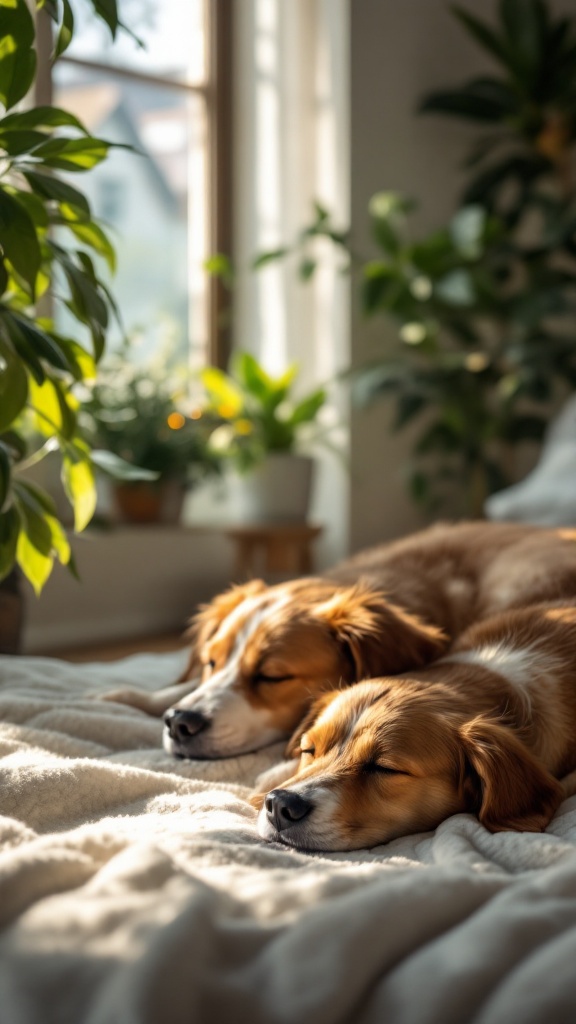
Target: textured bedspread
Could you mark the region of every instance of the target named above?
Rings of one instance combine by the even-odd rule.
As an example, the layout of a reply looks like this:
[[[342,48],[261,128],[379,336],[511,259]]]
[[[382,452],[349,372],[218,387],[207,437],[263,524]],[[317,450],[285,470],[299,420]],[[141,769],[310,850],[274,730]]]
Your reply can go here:
[[[48,659],[0,659],[0,1021],[5,1024],[382,1024],[517,1024],[572,1024],[576,1019],[576,797],[564,803],[546,834],[487,833],[470,815],[455,815],[433,833],[406,838],[372,850],[340,855],[301,854],[263,844],[255,833],[255,814],[245,799],[256,774],[277,760],[278,749],[221,762],[174,762],[160,750],[160,723],[133,709],[97,701],[94,696],[121,683],[154,689],[174,680],[183,656],[138,656],[111,665],[71,666]]]

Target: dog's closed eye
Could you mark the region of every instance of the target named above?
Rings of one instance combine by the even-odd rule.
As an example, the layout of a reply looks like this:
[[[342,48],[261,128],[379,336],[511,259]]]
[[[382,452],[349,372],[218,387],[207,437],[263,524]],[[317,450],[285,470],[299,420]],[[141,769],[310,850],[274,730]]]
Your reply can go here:
[[[253,678],[256,683],[271,684],[284,682],[293,679],[293,675],[286,674],[278,675],[267,674],[262,672],[257,672]]]
[[[368,761],[363,766],[363,772],[370,774],[403,775],[407,777],[410,773],[404,770],[387,765],[381,764],[375,761]]]

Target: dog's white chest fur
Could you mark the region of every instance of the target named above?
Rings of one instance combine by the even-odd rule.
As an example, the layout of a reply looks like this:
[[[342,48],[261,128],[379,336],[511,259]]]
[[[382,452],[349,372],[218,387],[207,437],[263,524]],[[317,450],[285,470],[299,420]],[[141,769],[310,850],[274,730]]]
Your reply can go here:
[[[442,660],[472,664],[496,672],[505,677],[512,685],[526,687],[534,677],[550,671],[550,660],[540,656],[538,649],[531,646],[521,648],[506,642],[498,642],[467,651],[457,652]]]

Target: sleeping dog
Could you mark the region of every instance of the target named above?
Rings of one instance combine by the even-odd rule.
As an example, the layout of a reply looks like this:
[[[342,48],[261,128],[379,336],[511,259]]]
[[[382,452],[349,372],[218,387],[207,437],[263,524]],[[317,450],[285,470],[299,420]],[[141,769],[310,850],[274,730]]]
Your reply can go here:
[[[182,758],[220,758],[255,750],[277,740],[289,737],[319,694],[372,677],[395,674],[427,665],[445,653],[450,642],[474,622],[505,609],[576,595],[576,533],[507,524],[466,523],[457,525],[442,524],[387,545],[371,549],[346,561],[322,579],[304,578],[270,587],[257,580],[231,589],[200,610],[192,624],[190,661],[179,683],[150,695],[140,691],[119,691],[107,696],[159,716],[165,714],[164,744],[167,751]]]
[[[393,678],[366,681],[348,690],[321,696],[293,739],[295,761],[284,767],[285,784],[252,801],[260,807],[258,827],[261,837],[301,849],[347,850],[380,844],[402,835],[432,829],[452,813],[474,812],[489,830],[543,831],[562,799],[576,790],[576,604],[549,603],[504,613],[471,628],[456,643],[449,654],[426,669]]]

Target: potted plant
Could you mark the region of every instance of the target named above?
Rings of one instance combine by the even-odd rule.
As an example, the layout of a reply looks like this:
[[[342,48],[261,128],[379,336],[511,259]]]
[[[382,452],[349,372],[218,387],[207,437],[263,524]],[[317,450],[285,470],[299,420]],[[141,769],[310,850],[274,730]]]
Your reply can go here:
[[[297,400],[292,397],[292,389],[297,377],[297,368],[294,364],[278,377],[269,375],[251,354],[239,351],[233,356],[228,373],[214,367],[205,369],[201,375],[206,395],[206,411],[224,420],[211,434],[209,444],[211,449],[224,459],[236,471],[231,479],[232,498],[235,515],[238,519],[256,522],[306,520],[310,501],[314,462],[306,450],[324,435],[318,416],[326,401],[326,392],[320,388]]]
[[[486,497],[513,479],[515,445],[540,441],[550,417],[576,386],[576,348],[572,324],[576,303],[576,183],[575,172],[576,18],[556,13],[542,0],[500,0],[492,24],[456,6],[452,10],[466,31],[496,65],[495,72],[427,96],[420,105],[422,113],[454,116],[473,123],[479,132],[465,166],[468,178],[460,205],[450,223],[418,239],[409,232],[409,215],[414,204],[403,196],[385,190],[372,198],[368,209],[377,253],[367,260],[350,251],[348,233],[336,229],[327,210],[316,203],[314,220],[301,231],[295,244],[258,257],[260,263],[292,253],[299,255],[300,276],[307,279],[314,270],[313,238],[323,235],[345,250],[348,266],[359,282],[364,313],[388,320],[382,354],[353,374],[355,396],[361,404],[384,398],[395,403],[394,430],[414,426],[415,445],[407,476],[413,497],[434,510],[446,505],[451,514],[481,515]]]
[[[137,468],[134,479],[114,481],[113,492],[118,512],[122,520],[134,523],[175,522],[179,520],[186,489],[219,472],[220,457],[207,443],[217,421],[213,415],[196,407],[191,409],[186,393],[186,372],[176,369],[166,373],[166,360],[161,356],[145,364],[128,361],[124,351],[107,357],[83,407],[83,424],[90,440]],[[150,479],[142,480],[142,470],[148,471]]]
[[[74,15],[68,0],[61,4],[39,0],[11,0],[0,5],[2,32],[0,52],[0,615],[5,626],[0,639],[0,650],[17,650],[22,613],[19,586],[21,572],[39,595],[57,559],[76,574],[70,542],[51,496],[28,477],[28,471],[52,452],[58,452],[64,489],[74,512],[74,529],[81,532],[92,518],[96,497],[94,478],[98,464],[121,473],[122,467],[108,454],[90,450],[78,426],[79,403],[73,390],[76,383],[94,377],[105,346],[108,322],[117,311],[113,298],[100,277],[98,257],[114,269],[115,251],[102,226],[95,220],[86,197],[69,176],[87,172],[106,159],[114,144],[93,136],[71,112],[50,106],[26,106],[22,103],[33,90],[37,76],[36,19],[50,19],[54,29],[53,62],[59,58],[74,37]],[[94,14],[107,24],[113,40],[121,27],[116,0],[89,0]],[[64,304],[79,328],[73,338],[59,332],[51,312]]]

